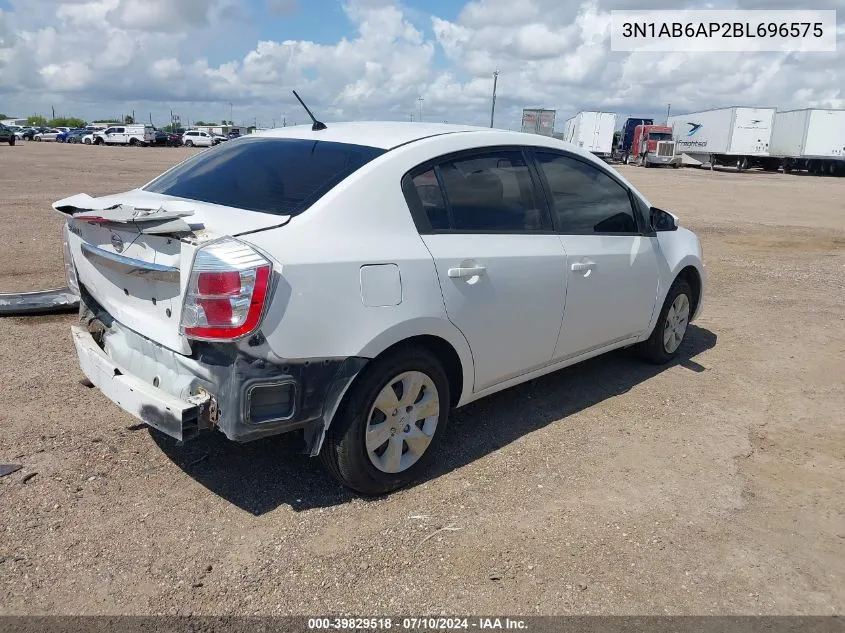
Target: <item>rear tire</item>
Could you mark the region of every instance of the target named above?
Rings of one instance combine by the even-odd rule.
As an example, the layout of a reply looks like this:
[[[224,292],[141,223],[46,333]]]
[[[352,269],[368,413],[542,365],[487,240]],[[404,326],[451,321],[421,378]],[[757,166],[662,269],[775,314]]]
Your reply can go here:
[[[670,288],[653,331],[648,339],[637,345],[637,351],[644,359],[654,364],[663,364],[667,363],[677,356],[684,339],[692,313],[692,305],[693,297],[691,288],[686,280],[678,277]]]
[[[16,138],[13,134],[9,140],[9,144],[10,146],[14,146],[16,143]]]
[[[189,140],[188,139],[185,143],[185,146],[188,147],[193,147],[193,141]]]
[[[437,451],[447,423],[450,404],[449,382],[440,360],[425,348],[405,347],[373,361],[357,378],[346,395],[328,431],[320,456],[327,470],[342,484],[364,495],[381,495],[398,489],[412,482],[424,471]]]

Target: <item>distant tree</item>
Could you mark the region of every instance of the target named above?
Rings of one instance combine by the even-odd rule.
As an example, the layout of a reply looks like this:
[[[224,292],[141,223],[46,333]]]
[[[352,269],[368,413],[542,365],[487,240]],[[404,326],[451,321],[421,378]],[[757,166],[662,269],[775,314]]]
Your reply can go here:
[[[27,126],[46,126],[47,122],[46,118],[40,115],[34,115],[27,117]]]
[[[205,121],[200,120],[194,122],[194,126],[205,126],[212,125],[214,124],[203,122]]]
[[[50,127],[59,127],[82,128],[87,125],[86,121],[76,117],[58,117],[51,120],[46,124]]]
[[[130,115],[126,115],[124,118],[124,124],[133,124],[135,123],[134,118]]]
[[[0,119],[6,120],[4,119],[10,118],[8,115],[1,113],[0,114]]]

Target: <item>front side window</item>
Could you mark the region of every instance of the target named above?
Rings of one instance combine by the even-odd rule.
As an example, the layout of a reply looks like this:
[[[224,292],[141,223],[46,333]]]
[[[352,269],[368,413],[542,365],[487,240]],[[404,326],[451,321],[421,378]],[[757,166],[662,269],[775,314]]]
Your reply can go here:
[[[571,234],[612,233],[637,233],[637,226],[628,190],[599,168],[576,158],[558,154],[537,152],[536,159],[547,182],[552,197],[557,230],[562,233]]]
[[[148,184],[143,190],[199,201],[278,215],[297,215],[308,208],[342,181],[363,166],[386,151],[379,148],[341,143],[300,139],[257,137],[243,137],[194,156]]]

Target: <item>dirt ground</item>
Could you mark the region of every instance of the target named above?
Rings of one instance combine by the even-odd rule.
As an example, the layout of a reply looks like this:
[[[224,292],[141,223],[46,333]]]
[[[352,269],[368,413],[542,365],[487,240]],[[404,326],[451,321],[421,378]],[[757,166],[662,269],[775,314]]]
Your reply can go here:
[[[424,482],[380,500],[357,499],[328,479],[316,461],[297,453],[298,443],[285,438],[238,446],[214,435],[184,446],[150,433],[96,391],[83,386],[69,334],[73,316],[0,319],[0,463],[21,463],[24,469],[0,480],[0,614],[149,614],[439,614],[842,614],[845,598],[845,178],[622,167],[623,173],[657,206],[673,210],[702,237],[710,280],[703,315],[688,334],[680,363],[658,368],[644,365],[627,352],[614,353],[513,389],[455,412],[437,465]],[[131,149],[25,143],[0,148],[0,287],[7,291],[63,285],[58,218],[48,205],[73,193],[105,194],[138,186],[190,153],[181,149]]]

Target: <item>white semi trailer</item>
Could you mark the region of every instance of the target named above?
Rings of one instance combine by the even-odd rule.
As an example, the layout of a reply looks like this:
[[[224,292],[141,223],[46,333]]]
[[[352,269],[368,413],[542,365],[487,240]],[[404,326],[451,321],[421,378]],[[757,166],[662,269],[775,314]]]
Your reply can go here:
[[[768,168],[777,163],[770,160],[769,153],[775,108],[764,107],[743,107],[735,106],[668,117],[667,125],[673,128],[673,137],[676,143],[676,153],[688,155],[694,159],[712,165],[729,165],[741,170],[756,166]]]
[[[815,174],[845,175],[845,110],[825,109],[804,109],[776,112],[770,147],[770,154],[786,172],[797,170],[806,170]]]
[[[563,140],[571,143],[587,151],[602,157],[609,157],[612,151],[613,137],[616,125],[616,113],[583,111],[564,122]]]

